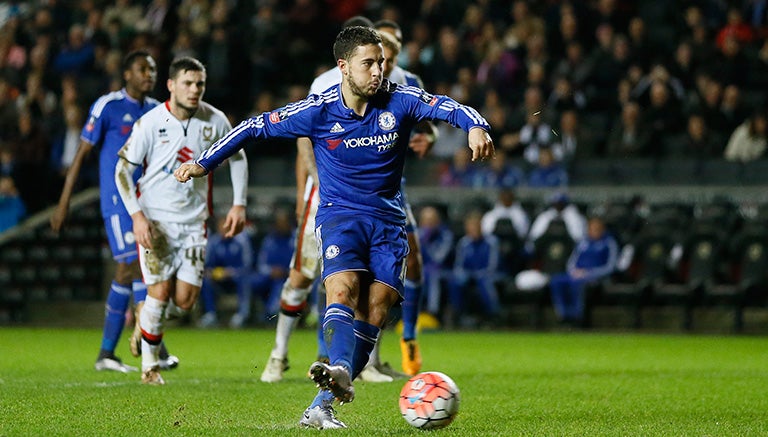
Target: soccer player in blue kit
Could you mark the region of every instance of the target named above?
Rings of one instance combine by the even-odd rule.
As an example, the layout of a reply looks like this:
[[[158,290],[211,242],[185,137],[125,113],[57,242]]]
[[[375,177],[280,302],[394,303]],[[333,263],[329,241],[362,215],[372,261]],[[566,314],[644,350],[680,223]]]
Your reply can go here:
[[[96,370],[111,370],[126,373],[139,369],[123,363],[114,353],[126,320],[125,313],[129,306],[132,292],[136,304],[143,302],[147,292],[138,265],[138,254],[132,228],[132,221],[117,191],[114,176],[119,151],[130,135],[134,122],[160,102],[148,96],[155,86],[157,75],[155,61],[147,51],[137,50],[126,55],[121,66],[125,85],[123,89],[103,95],[91,107],[88,120],[82,130],[78,151],[67,173],[64,186],[56,209],[50,220],[51,228],[57,232],[61,230],[69,209],[70,199],[83,162],[93,148],[99,148],[100,205],[107,235],[113,257],[117,264],[114,278],[111,284],[107,299],[101,347],[95,366]],[[162,365],[166,368],[176,367],[178,359],[164,351]]]
[[[316,362],[310,366],[309,375],[321,389],[300,420],[301,426],[319,428],[346,428],[345,424],[336,418],[332,406],[334,401],[351,402],[355,395],[352,381],[366,363],[390,308],[402,297],[408,248],[400,187],[409,134],[414,125],[424,119],[445,121],[466,131],[473,160],[490,158],[495,154],[488,123],[477,111],[445,96],[434,96],[418,88],[394,84],[383,78],[383,52],[381,39],[374,29],[355,26],[343,30],[336,36],[333,51],[342,75],[342,83],[330,88],[323,93],[243,121],[192,163],[183,164],[175,172],[176,179],[183,183],[212,171],[228,157],[248,144],[267,138],[309,137],[312,141],[320,182],[320,204],[316,218],[316,235],[322,251],[322,275],[327,291],[327,307],[323,328],[331,364]]]

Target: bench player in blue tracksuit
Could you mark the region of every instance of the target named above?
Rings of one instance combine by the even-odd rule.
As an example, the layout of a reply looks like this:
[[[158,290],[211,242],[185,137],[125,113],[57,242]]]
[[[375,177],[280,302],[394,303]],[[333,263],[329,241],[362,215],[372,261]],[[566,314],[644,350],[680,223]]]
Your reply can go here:
[[[383,78],[383,52],[381,39],[374,29],[355,26],[340,31],[334,44],[334,55],[342,74],[342,83],[325,91],[271,112],[252,117],[242,122],[192,163],[185,163],[174,172],[178,181],[184,182],[212,171],[228,157],[247,145],[268,138],[309,137],[312,141],[320,182],[320,204],[316,218],[316,235],[322,251],[322,275],[327,291],[327,309],[323,327],[331,365],[318,362],[311,364],[309,376],[322,388],[306,411],[300,422],[303,426],[319,428],[345,428],[345,424],[334,417],[333,399],[350,403],[354,398],[353,379],[366,363],[390,308],[402,297],[406,257],[408,249],[400,185],[410,130],[423,119],[441,120],[468,131],[468,144],[475,160],[493,157],[494,151],[487,121],[475,110],[444,96],[434,96],[418,88],[394,84]]]

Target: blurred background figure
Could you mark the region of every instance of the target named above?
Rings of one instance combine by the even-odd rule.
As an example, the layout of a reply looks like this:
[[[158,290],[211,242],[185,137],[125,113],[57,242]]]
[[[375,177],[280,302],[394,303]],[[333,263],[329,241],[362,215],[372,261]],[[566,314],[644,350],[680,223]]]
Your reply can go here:
[[[616,265],[618,254],[618,246],[613,236],[607,233],[604,221],[599,217],[590,217],[588,224],[587,236],[577,244],[568,261],[566,272],[553,275],[550,280],[550,285],[553,305],[559,321],[568,324],[578,324],[583,320],[584,304],[584,290],[586,286],[597,282],[613,273]]]
[[[426,302],[422,306],[434,319],[438,319],[441,312],[442,284],[447,277],[449,271],[454,242],[454,236],[449,226],[444,223],[444,218],[440,211],[434,206],[427,205],[422,207],[419,213],[418,228],[419,243],[422,250],[423,268],[424,293]]]
[[[26,215],[26,208],[23,201],[19,195],[13,179],[9,176],[0,176],[0,233],[17,225]]]
[[[466,318],[471,312],[467,309],[475,302],[474,297],[478,296],[480,305],[479,311],[487,322],[495,323],[500,314],[499,298],[495,283],[499,278],[499,247],[498,240],[493,234],[483,235],[481,226],[482,214],[476,211],[471,211],[464,220],[464,236],[460,238],[456,245],[456,253],[449,288],[449,312],[445,317],[447,324],[472,324]]]
[[[252,273],[244,278],[247,285],[238,290],[238,309],[230,321],[230,328],[242,328],[250,318],[252,306],[252,296],[259,297],[262,311],[258,323],[270,322],[279,311],[280,297],[283,284],[288,276],[290,263],[293,252],[293,231],[295,227],[292,219],[293,215],[284,209],[276,209],[273,215],[273,222],[271,228],[261,241]]]
[[[231,238],[225,238],[226,229],[225,225],[226,217],[220,217],[215,220],[215,231],[210,235],[206,250],[205,273],[200,293],[200,300],[203,313],[198,321],[199,326],[205,328],[217,327],[219,323],[217,308],[217,301],[220,294],[235,292],[238,296],[249,294],[246,290],[247,284],[246,278],[251,274],[253,266],[254,251],[249,231],[241,232]]]

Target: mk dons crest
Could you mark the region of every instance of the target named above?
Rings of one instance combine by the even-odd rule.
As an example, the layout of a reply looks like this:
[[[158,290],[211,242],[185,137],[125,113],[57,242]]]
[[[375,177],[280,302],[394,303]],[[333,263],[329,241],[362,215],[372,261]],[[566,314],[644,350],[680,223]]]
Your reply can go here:
[[[206,126],[202,128],[203,140],[206,141],[211,141],[213,138],[213,127],[211,126]]]

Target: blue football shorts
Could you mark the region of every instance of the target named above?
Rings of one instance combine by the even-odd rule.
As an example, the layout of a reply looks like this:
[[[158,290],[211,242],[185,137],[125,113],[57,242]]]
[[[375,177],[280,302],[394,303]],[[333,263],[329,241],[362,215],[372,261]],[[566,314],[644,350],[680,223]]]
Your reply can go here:
[[[391,223],[368,215],[358,214],[332,214],[323,218],[316,228],[316,235],[321,251],[321,276],[323,281],[333,274],[346,271],[364,271],[370,273],[374,281],[380,282],[392,288],[402,295],[406,270],[406,258],[409,250],[404,226]]]
[[[138,259],[138,255],[137,246],[132,228],[132,218],[127,213],[123,214],[115,214],[104,217],[106,233],[114,260],[120,263],[130,263]]]

